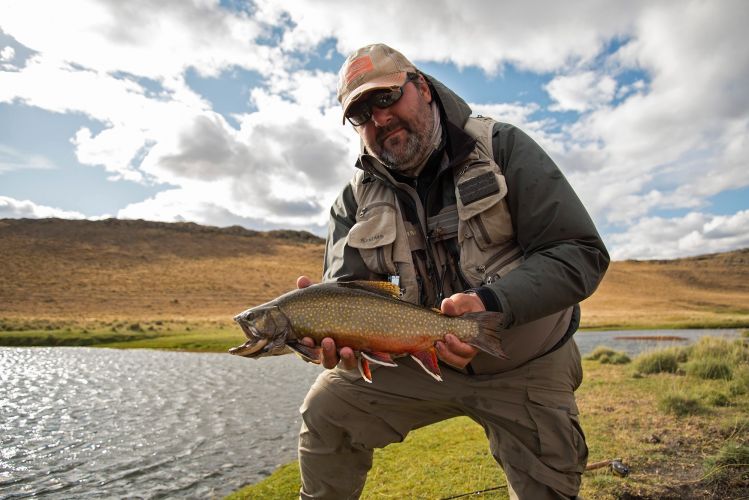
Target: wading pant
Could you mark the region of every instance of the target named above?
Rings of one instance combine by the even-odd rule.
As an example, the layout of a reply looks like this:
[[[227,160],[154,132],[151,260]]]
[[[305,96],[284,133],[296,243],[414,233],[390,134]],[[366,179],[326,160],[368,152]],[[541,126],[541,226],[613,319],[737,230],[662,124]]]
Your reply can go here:
[[[380,367],[373,371],[374,383],[370,384],[361,379],[357,371],[338,369],[324,371],[313,384],[300,410],[303,418],[299,441],[299,457],[302,482],[300,497],[304,499],[357,499],[360,495],[372,464],[373,450],[404,439],[410,430],[461,415],[468,416],[482,426],[488,438],[490,451],[507,476],[510,497],[533,500],[574,497],[578,492],[588,453],[578,416],[574,393],[582,379],[580,355],[574,340],[554,351],[510,371],[492,375],[467,375],[441,365],[443,382],[434,380],[409,358],[398,358],[398,368]],[[444,446],[450,446],[448,435]]]

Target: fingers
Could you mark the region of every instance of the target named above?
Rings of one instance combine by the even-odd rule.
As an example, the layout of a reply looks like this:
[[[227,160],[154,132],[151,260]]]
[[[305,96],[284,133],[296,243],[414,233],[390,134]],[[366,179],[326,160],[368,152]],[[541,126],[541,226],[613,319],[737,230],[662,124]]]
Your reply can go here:
[[[305,288],[313,284],[313,283],[309,277],[305,276],[301,276],[297,278],[296,283],[297,288]]]
[[[468,344],[461,342],[458,338],[451,334],[446,334],[444,342],[438,341],[435,345],[437,349],[439,358],[446,363],[458,368],[464,368],[474,358],[478,351],[476,348]]]
[[[480,312],[486,310],[484,305],[480,298],[475,294],[463,293],[455,293],[451,297],[443,299],[441,306],[441,312],[446,315],[451,316],[458,316],[470,312]]]
[[[350,370],[356,368],[357,364],[357,360],[353,350],[348,347],[341,348],[339,353],[332,338],[324,338],[321,343],[321,363],[325,368],[330,369],[334,368],[341,362],[344,368]]]

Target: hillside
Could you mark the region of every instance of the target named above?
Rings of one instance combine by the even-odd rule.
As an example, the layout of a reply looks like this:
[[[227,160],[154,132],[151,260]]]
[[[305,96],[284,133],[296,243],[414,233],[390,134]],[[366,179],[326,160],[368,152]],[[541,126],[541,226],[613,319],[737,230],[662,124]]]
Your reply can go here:
[[[152,319],[228,320],[237,312],[270,299],[292,288],[297,276],[305,273],[314,279],[320,278],[324,241],[308,233],[288,231],[256,232],[237,227],[218,229],[189,223],[164,223],[108,219],[103,221],[4,219],[0,221],[0,319],[62,319],[78,321],[113,319]],[[599,291],[583,304],[585,327],[670,325],[685,326],[749,326],[749,249],[727,253],[667,261],[626,261],[613,263]]]

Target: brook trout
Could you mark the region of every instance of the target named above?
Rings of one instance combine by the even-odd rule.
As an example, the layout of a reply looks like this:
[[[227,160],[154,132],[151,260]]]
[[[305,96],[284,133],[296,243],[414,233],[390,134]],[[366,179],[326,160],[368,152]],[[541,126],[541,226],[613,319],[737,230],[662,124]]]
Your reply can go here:
[[[373,382],[368,362],[395,367],[394,356],[409,355],[428,373],[437,380],[442,381],[434,344],[449,332],[462,341],[490,354],[506,359],[499,337],[502,314],[494,312],[469,313],[456,317],[447,316],[434,309],[428,309],[400,300],[398,287],[387,282],[358,281],[318,284],[289,292],[267,303],[246,310],[234,317],[248,339],[243,345],[230,349],[231,354],[253,358],[295,352],[308,361],[319,363],[320,347],[310,348],[299,341],[304,337],[311,337],[318,345],[323,338],[331,337],[339,348],[346,346],[357,352],[360,373],[365,380]]]

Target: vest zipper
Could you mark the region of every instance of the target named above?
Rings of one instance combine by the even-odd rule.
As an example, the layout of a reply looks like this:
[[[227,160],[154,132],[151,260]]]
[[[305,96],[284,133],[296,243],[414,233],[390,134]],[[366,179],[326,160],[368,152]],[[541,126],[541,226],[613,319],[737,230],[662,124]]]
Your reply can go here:
[[[490,270],[496,269],[500,269],[518,258],[522,255],[522,250],[513,242],[509,245],[505,246],[487,260],[486,264],[478,267],[478,270],[482,273],[487,284],[489,284],[494,281],[491,277],[487,278]]]
[[[381,206],[388,206],[395,209],[396,207],[391,203],[383,201],[379,201],[371,204],[367,206],[360,209],[359,213],[359,217],[364,217],[365,214],[371,209]]]

